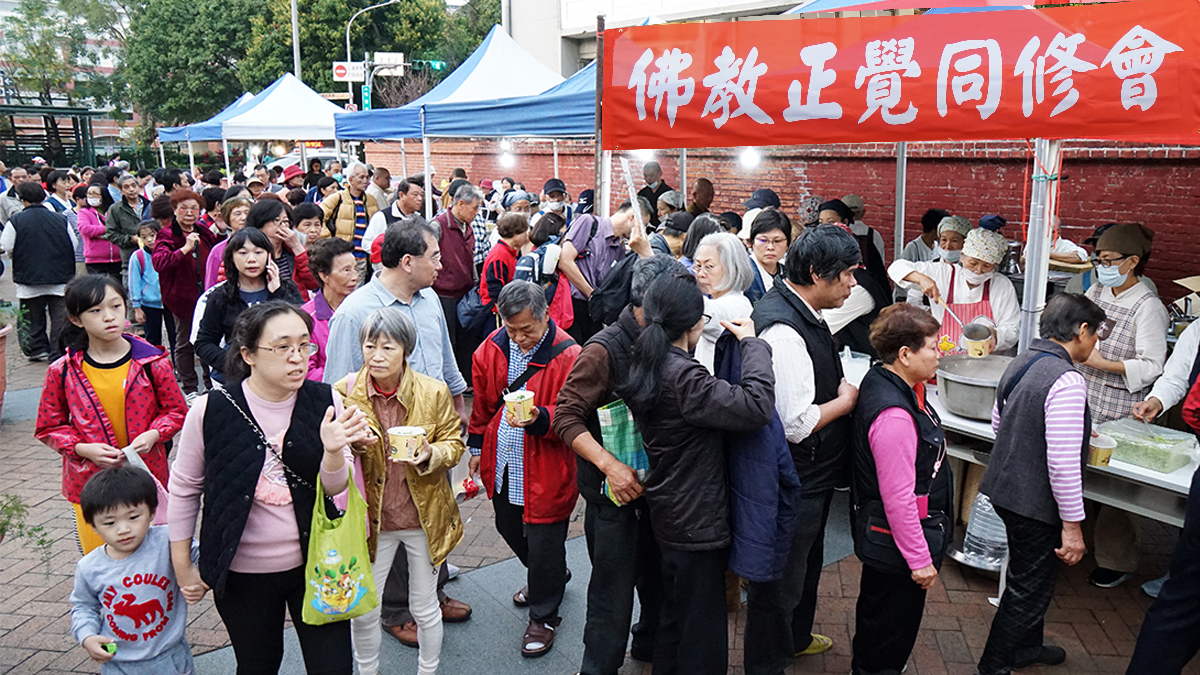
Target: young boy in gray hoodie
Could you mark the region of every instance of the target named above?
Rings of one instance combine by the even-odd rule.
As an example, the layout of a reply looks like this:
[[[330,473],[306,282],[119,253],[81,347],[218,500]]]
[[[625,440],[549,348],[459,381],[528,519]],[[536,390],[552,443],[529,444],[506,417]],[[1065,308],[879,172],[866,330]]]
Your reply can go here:
[[[72,596],[72,633],[93,660],[102,664],[101,675],[191,674],[194,669],[192,655],[185,637],[186,605],[171,564],[167,526],[151,526],[159,495],[154,480],[147,471],[128,465],[101,470],[88,481],[81,493],[81,509],[85,520],[106,543],[77,562]],[[192,559],[198,557],[198,549],[193,542]]]

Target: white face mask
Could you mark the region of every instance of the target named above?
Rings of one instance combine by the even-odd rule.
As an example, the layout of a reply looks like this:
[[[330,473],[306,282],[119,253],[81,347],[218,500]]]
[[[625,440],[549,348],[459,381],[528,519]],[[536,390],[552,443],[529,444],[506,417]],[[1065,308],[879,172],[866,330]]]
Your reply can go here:
[[[102,202],[101,198],[97,197],[88,197],[87,200],[88,205],[93,207],[100,206]]]
[[[982,284],[992,277],[994,273],[980,274],[963,267],[962,270],[964,279],[970,284],[974,286],[977,286]]]
[[[961,250],[941,250],[941,258],[946,261],[951,263],[955,263],[959,261]]]
[[[657,180],[652,183],[648,183],[648,187],[652,189],[657,189],[658,185],[659,187],[660,181],[657,181]]]
[[[544,209],[548,212],[559,212],[563,210],[565,206],[565,202],[553,201],[547,201],[544,205]]]

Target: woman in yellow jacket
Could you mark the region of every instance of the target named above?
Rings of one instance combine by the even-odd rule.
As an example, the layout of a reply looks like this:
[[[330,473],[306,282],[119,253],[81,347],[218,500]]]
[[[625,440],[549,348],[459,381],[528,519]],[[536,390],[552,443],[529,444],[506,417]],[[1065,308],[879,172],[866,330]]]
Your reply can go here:
[[[416,345],[416,329],[410,319],[395,307],[385,307],[370,314],[359,331],[364,367],[334,385],[347,406],[356,406],[366,415],[374,440],[354,449],[356,470],[369,510],[368,546],[380,601],[395,556],[403,549],[408,561],[410,610],[418,627],[419,675],[436,673],[443,635],[442,617],[436,588],[438,567],[463,537],[462,522],[445,472],[458,463],[464,451],[460,424],[448,387],[440,381],[414,371],[406,362]],[[354,651],[360,674],[377,675],[381,637],[380,608],[352,620]],[[423,438],[413,442],[410,452],[399,435],[393,443],[387,429],[412,426],[423,431]]]

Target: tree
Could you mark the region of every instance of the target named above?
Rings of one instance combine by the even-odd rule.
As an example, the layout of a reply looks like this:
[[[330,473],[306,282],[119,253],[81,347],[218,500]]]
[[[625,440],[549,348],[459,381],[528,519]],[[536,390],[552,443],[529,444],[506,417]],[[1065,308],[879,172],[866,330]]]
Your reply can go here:
[[[258,14],[259,3],[249,0],[149,0],[135,8],[130,18],[124,63],[131,99],[147,124],[152,126],[155,121],[180,124],[203,120],[218,112],[242,94],[244,89],[237,76],[238,62],[245,58],[251,43],[251,31],[246,30]]]
[[[113,110],[111,114],[114,118],[123,119],[124,113],[131,105],[125,73],[125,50],[128,39],[129,19],[135,7],[129,0],[57,0],[57,6],[66,16],[70,23],[81,26],[88,38],[87,52],[93,62],[99,64],[102,60],[112,64],[111,70],[102,71],[98,68],[93,69],[84,80],[77,80],[76,87],[80,93],[90,97],[97,106],[111,105]]]
[[[408,59],[433,59],[447,61],[453,68],[474,50],[500,16],[500,0],[473,0],[453,14],[447,11],[444,0],[407,0],[401,3],[379,8],[358,17],[351,27],[351,60],[362,60],[365,51],[402,51]],[[346,59],[345,40],[346,23],[356,11],[373,4],[376,0],[299,0],[302,75],[304,82],[318,91],[339,91],[345,85],[332,82],[331,63]],[[251,23],[251,48],[238,68],[239,79],[248,90],[260,89],[292,69],[292,48],[289,0],[267,0],[267,10]],[[410,93],[398,96],[405,100],[413,91],[421,90],[426,77],[419,82],[384,85],[390,90],[403,89]]]
[[[0,45],[0,58],[17,85],[17,99],[23,102],[26,96],[33,96],[43,106],[52,106],[56,95],[65,96],[69,105],[73,102],[73,86],[78,75],[87,70],[84,60],[86,42],[82,29],[71,21],[52,4],[37,0],[20,0],[13,14],[3,20],[3,41]],[[46,136],[45,151],[53,159],[60,155],[64,147],[55,116],[42,115]]]

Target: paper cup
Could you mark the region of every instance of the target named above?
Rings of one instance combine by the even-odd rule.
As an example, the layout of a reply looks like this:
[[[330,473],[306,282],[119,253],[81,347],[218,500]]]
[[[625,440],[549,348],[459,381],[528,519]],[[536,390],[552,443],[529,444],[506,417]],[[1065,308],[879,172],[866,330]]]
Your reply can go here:
[[[1109,465],[1113,451],[1117,445],[1116,439],[1104,433],[1091,438],[1089,448],[1088,465],[1100,467]]]
[[[419,456],[425,440],[425,430],[421,427],[402,426],[404,427],[393,427],[388,429],[389,442],[388,457],[390,461],[410,461]]]
[[[525,422],[532,418],[533,401],[534,397],[533,392],[525,391],[516,391],[505,395],[504,400],[507,412],[520,422]]]
[[[967,348],[968,355],[972,357],[982,357],[987,356],[990,352],[990,347],[991,331],[984,325],[975,323],[971,323],[963,327],[963,339]]]

